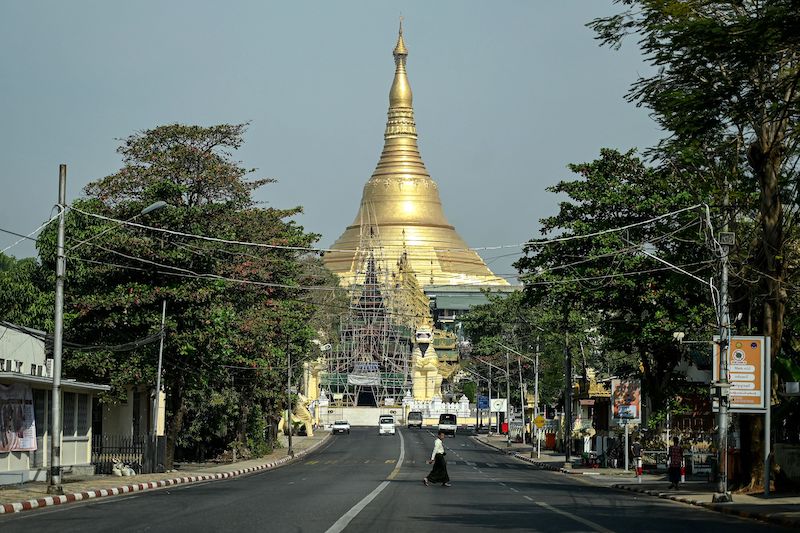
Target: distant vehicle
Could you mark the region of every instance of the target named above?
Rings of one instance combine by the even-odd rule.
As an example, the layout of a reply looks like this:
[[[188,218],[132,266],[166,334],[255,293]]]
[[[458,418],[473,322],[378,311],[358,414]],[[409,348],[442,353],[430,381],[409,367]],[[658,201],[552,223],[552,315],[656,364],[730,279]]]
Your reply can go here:
[[[379,435],[389,434],[390,435],[394,435],[396,431],[395,428],[395,419],[393,415],[380,415],[379,420]]]
[[[331,432],[334,434],[339,433],[345,433],[350,434],[350,424],[345,420],[339,420],[334,422],[331,428]]]
[[[457,418],[455,414],[441,414],[439,418],[438,430],[445,433],[450,435],[455,436],[457,427]]]
[[[407,424],[408,428],[417,427],[422,429],[423,421],[423,417],[422,412],[418,411],[412,411],[408,413],[407,420]]]

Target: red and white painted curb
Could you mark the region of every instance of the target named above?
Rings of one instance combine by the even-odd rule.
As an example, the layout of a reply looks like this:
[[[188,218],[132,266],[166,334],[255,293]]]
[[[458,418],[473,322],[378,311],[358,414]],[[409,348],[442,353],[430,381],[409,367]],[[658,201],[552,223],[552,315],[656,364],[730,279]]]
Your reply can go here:
[[[292,457],[288,456],[266,464],[222,473],[179,477],[164,480],[140,483],[111,488],[33,499],[21,502],[5,504],[0,504],[0,515],[20,512],[45,507],[117,495],[134,493],[171,486],[226,479],[246,474],[272,469],[305,455],[318,447],[328,439],[326,438],[307,449],[297,453]]]

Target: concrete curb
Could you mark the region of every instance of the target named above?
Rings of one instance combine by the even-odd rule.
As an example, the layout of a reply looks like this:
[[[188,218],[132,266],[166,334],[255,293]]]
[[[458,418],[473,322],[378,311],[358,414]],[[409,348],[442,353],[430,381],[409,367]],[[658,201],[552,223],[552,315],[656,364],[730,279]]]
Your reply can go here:
[[[0,515],[20,512],[40,508],[94,499],[102,497],[139,492],[177,485],[183,485],[207,481],[212,481],[231,478],[243,475],[272,469],[297,459],[309,453],[319,447],[330,439],[330,434],[320,441],[307,449],[298,452],[292,457],[287,456],[272,462],[257,466],[221,473],[182,477],[110,488],[34,499],[21,502],[5,504],[0,505]]]
[[[614,484],[612,488],[645,494],[651,496],[701,507],[724,514],[738,516],[744,518],[753,519],[785,526],[796,527],[800,526],[800,519],[771,514],[746,511],[730,506],[730,504],[724,504],[705,502],[690,498],[672,494],[666,493],[660,491],[628,486],[621,484]]]

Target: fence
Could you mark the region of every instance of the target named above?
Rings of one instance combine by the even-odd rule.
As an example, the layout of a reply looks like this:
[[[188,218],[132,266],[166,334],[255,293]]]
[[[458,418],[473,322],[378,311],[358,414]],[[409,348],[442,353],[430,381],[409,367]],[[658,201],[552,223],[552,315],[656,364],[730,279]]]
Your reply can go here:
[[[114,463],[120,461],[128,465],[138,473],[148,473],[163,470],[163,462],[165,447],[165,437],[159,437],[156,446],[157,456],[155,469],[153,465],[154,454],[153,443],[149,435],[94,435],[92,439],[92,456],[91,460],[97,474],[111,474]]]
[[[707,452],[689,451],[684,452],[684,462],[687,474],[708,474],[712,472],[715,455]],[[663,450],[642,450],[642,457],[643,468],[647,471],[667,471],[668,452]]]

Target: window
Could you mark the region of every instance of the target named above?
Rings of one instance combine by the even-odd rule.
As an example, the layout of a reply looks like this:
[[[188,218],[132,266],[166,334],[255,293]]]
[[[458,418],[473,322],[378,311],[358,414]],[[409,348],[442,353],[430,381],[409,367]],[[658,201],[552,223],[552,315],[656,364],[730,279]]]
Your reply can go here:
[[[65,392],[62,397],[63,399],[63,433],[64,437],[70,437],[75,436],[76,428],[76,422],[75,418],[76,412],[76,394],[74,393]]]
[[[85,394],[79,394],[77,397],[77,431],[79,436],[83,436],[88,434],[89,426],[89,410],[88,406],[89,402],[89,397]]]
[[[63,404],[62,408],[63,418],[63,435],[64,439],[85,439],[88,435],[90,426],[89,407],[89,396],[85,394],[66,392],[63,395]]]

